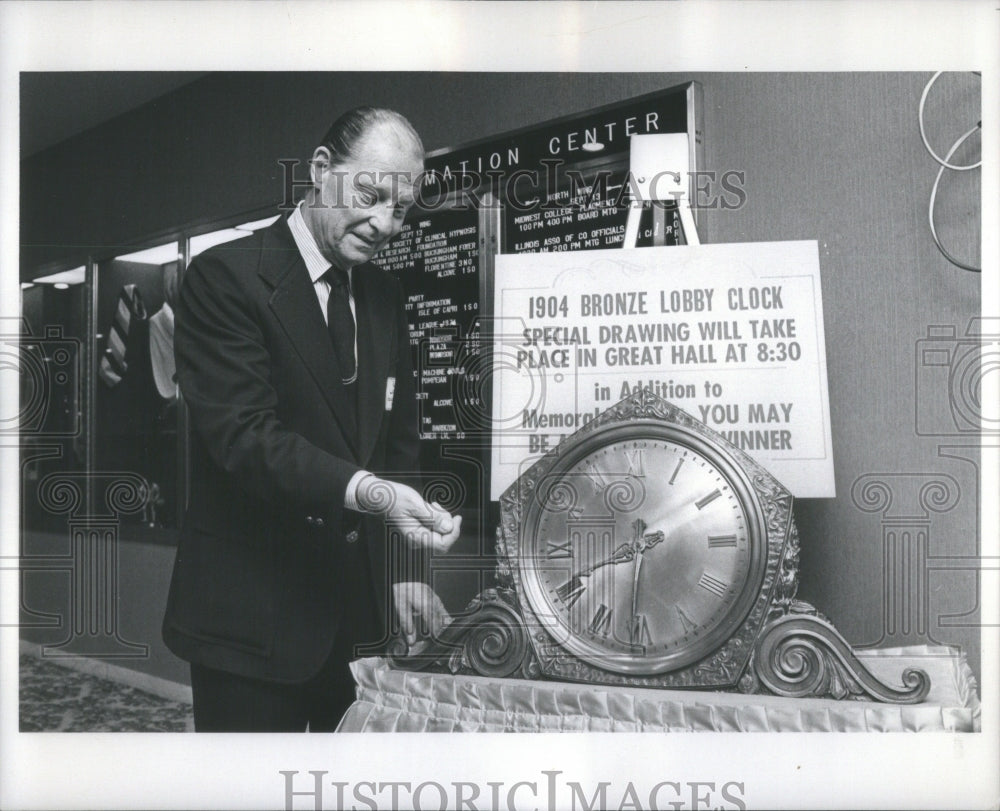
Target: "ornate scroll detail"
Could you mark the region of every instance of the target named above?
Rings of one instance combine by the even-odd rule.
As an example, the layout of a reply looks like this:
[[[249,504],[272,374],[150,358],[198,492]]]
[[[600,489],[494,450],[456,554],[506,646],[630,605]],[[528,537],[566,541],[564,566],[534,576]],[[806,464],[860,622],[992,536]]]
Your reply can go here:
[[[792,507],[792,498],[789,492],[771,476],[758,471],[753,478],[754,486],[761,498],[765,516],[765,523],[769,532],[783,531]]]
[[[746,694],[755,694],[763,692],[761,689],[760,682],[756,675],[753,655],[745,671],[738,682],[737,688],[738,692]]]
[[[885,684],[866,669],[834,626],[811,606],[796,599],[800,548],[792,513],[793,497],[765,468],[713,430],[645,388],[629,396],[597,416],[522,473],[500,498],[501,521],[497,533],[497,579],[501,590],[486,592],[472,604],[477,609],[502,606],[507,613],[495,620],[501,625],[509,620],[520,624],[521,636],[497,628],[481,635],[472,633],[475,612],[441,639],[454,643],[451,651],[434,650],[439,666],[446,661],[451,672],[509,673],[599,684],[641,687],[721,689],[795,697],[871,698],[889,703],[917,703],[926,697],[930,684],[925,671],[909,670],[902,674],[903,689]],[[578,495],[560,466],[601,430],[617,431],[617,425],[666,422],[723,451],[743,476],[754,498],[762,561],[753,600],[722,642],[700,660],[667,672],[642,675],[574,656],[521,592],[525,570],[533,565],[524,534],[533,530],[523,524],[539,509],[573,512]],[[953,506],[952,489],[939,477],[919,488],[916,512],[945,511]],[[857,483],[853,495],[858,506],[869,511],[888,510],[894,505],[893,492],[880,482]],[[627,507],[640,492],[609,489],[604,498],[611,513]],[[521,641],[526,641],[529,651],[522,655]],[[469,645],[484,655],[470,655]]]
[[[593,668],[580,660],[568,654],[561,646],[554,642],[548,634],[540,630],[534,634],[533,640],[538,661],[539,674],[552,675],[559,678],[571,681],[584,682],[589,681]]]
[[[914,704],[925,700],[930,688],[930,679],[924,670],[907,668],[902,675],[903,689],[894,688],[882,682],[859,661],[848,644],[834,627],[809,605],[797,601],[792,603],[788,613],[773,614],[756,643],[753,662],[754,675],[764,691],[780,696],[797,698],[812,697],[868,699],[897,704]],[[754,680],[744,678],[745,686],[754,689]]]
[[[511,558],[515,550],[509,549],[507,545],[502,527],[498,526],[496,532],[496,547],[497,564],[495,574],[496,580],[500,589],[511,592],[514,588],[514,576],[511,565]]]
[[[788,610],[795,599],[798,585],[798,570],[800,545],[796,526],[793,520],[790,524],[788,541],[784,553],[775,588],[772,605],[782,610]]]
[[[468,674],[500,678],[508,677],[537,678],[540,672],[533,654],[524,623],[519,612],[505,592],[497,589],[488,589],[477,596],[465,611],[435,638],[422,647],[409,651],[400,645],[389,652],[389,659],[393,666],[402,669],[424,671],[447,671],[453,674]]]
[[[621,400],[576,431],[520,475],[500,497],[500,525],[497,535],[497,580],[520,604],[522,615],[532,632],[529,640],[534,649],[541,673],[544,677],[593,683],[630,685],[643,687],[732,689],[746,670],[757,636],[767,617],[772,595],[778,593],[792,600],[797,569],[797,546],[787,556],[784,552],[795,536],[790,535],[792,496],[766,469],[698,420],[645,388]],[[648,675],[620,672],[615,666],[603,667],[600,662],[587,662],[569,653],[549,622],[538,616],[522,592],[524,571],[535,565],[526,547],[531,529],[523,524],[533,509],[573,513],[580,496],[560,465],[596,433],[621,426],[666,424],[705,442],[711,447],[720,447],[746,477],[746,486],[756,494],[762,511],[753,519],[760,523],[759,554],[762,558],[755,596],[730,631],[730,635],[703,658],[679,669]],[[626,510],[646,497],[641,479],[612,482],[603,495],[609,516]]]
[[[692,683],[701,683],[704,679],[708,683],[722,681],[734,684],[746,662],[744,640],[738,636],[733,636],[726,645],[710,657],[695,666],[693,670],[693,675],[696,681]]]

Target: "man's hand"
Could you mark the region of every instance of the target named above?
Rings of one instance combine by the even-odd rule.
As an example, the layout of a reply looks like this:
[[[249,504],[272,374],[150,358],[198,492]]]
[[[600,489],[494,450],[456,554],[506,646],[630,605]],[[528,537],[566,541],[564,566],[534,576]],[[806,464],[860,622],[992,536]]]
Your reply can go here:
[[[409,647],[413,647],[417,641],[418,635],[425,638],[430,638],[441,632],[453,620],[438,597],[428,584],[420,582],[402,582],[393,585],[393,594],[395,606],[401,630]]]
[[[406,485],[369,475],[358,484],[356,498],[359,508],[365,512],[383,514],[387,523],[401,531],[407,541],[414,545],[442,552],[447,551],[459,537],[462,520],[460,516],[452,516],[435,502],[427,504],[413,488]]]

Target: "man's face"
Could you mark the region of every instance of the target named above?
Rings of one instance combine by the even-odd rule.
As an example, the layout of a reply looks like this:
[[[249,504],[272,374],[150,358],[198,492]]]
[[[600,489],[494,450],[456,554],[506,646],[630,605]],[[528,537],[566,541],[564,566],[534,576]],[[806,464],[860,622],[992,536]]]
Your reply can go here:
[[[369,260],[400,232],[406,213],[413,204],[416,187],[423,168],[422,156],[409,136],[390,125],[382,125],[368,132],[356,145],[353,158],[333,166],[329,166],[329,153],[321,146],[313,156],[313,177],[316,193],[303,209],[304,216],[321,252],[335,266],[346,269]]]

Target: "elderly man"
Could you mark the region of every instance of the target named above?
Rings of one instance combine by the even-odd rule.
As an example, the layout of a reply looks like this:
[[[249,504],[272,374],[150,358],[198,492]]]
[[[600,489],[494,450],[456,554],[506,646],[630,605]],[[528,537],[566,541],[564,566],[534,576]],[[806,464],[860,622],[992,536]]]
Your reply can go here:
[[[416,471],[418,451],[415,393],[402,291],[396,280],[367,262],[400,231],[423,168],[423,146],[408,120],[388,109],[358,108],[337,119],[313,154],[308,195],[289,217],[249,237],[217,247],[199,256],[186,271],[176,313],[176,360],[181,393],[190,410],[192,429],[190,500],[176,559],[163,629],[169,649],[190,662],[196,731],[333,730],[354,696],[348,665],[358,644],[382,640],[390,593],[403,631],[412,638],[417,623],[432,629],[449,620],[442,604],[425,583],[401,580],[392,561],[407,558],[389,540],[403,536],[416,548],[446,551],[459,536],[461,521],[394,479]]]

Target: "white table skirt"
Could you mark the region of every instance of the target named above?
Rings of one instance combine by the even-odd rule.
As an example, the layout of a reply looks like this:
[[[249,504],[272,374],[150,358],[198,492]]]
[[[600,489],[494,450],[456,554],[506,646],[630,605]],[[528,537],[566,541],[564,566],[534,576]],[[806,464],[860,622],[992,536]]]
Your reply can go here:
[[[340,723],[339,732],[443,732],[720,731],[746,732],[917,731],[979,731],[980,707],[973,676],[961,651],[946,646],[919,646],[904,648],[857,650],[857,654],[874,674],[891,684],[900,684],[900,674],[908,667],[923,668],[931,677],[931,691],[922,704],[901,706],[861,700],[795,699],[734,693],[648,689],[584,685],[570,683],[398,671],[381,658],[359,659],[351,665],[357,687],[357,699]]]

